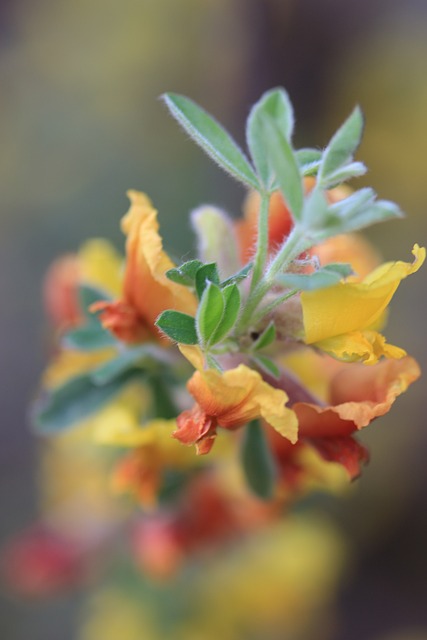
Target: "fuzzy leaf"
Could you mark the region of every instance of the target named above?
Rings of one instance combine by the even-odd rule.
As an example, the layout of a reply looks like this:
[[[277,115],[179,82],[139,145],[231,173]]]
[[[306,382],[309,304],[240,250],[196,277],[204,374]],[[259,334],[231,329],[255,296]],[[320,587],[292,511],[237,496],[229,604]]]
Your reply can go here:
[[[209,282],[219,285],[220,284],[220,280],[216,263],[209,263],[202,266],[197,270],[195,278],[195,282],[196,290],[199,300],[201,299],[204,291]]]
[[[277,472],[276,465],[263,431],[258,421],[253,421],[246,428],[241,450],[242,464],[248,485],[255,494],[262,499],[269,499],[273,496],[276,476]]]
[[[331,263],[310,274],[302,274],[288,273],[279,275],[276,280],[280,284],[287,287],[304,291],[309,291],[328,287],[338,283],[339,281],[353,273],[351,265],[342,263]]]
[[[195,318],[187,314],[172,310],[166,310],[158,317],[155,323],[158,328],[172,340],[184,344],[192,345],[193,344],[197,344],[198,340],[195,324]]]
[[[139,366],[145,361],[152,359],[156,359],[157,354],[151,345],[144,345],[134,347],[128,347],[119,352],[118,356],[95,368],[90,374],[91,380],[98,386],[102,386],[109,383],[126,372]]]
[[[101,301],[110,301],[113,299],[105,291],[101,289],[87,284],[79,285],[78,295],[79,305],[84,315],[88,321],[92,321],[96,320],[96,316],[89,311],[89,307],[96,302]]]
[[[246,132],[247,143],[253,160],[265,188],[269,188],[271,184],[273,176],[267,155],[267,147],[265,139],[264,124],[264,119],[267,117],[273,120],[282,133],[286,140],[290,141],[292,134],[294,123],[293,109],[288,94],[281,88],[271,90],[263,94],[257,103],[253,106],[248,118]]]
[[[270,375],[276,379],[280,379],[280,371],[277,365],[269,358],[263,355],[257,353],[257,354],[252,356],[252,359],[256,366],[257,366],[263,371]]]
[[[70,427],[84,420],[100,409],[117,395],[130,382],[136,379],[135,373],[122,376],[103,386],[96,386],[88,373],[73,378],[63,385],[48,392],[35,403],[33,414],[33,420],[36,430],[43,434],[52,434]]]
[[[253,350],[256,351],[262,350],[272,344],[276,338],[276,331],[274,323],[270,321],[270,323],[253,344]]]
[[[203,293],[197,312],[196,319],[196,327],[200,342],[205,345],[210,345],[217,329],[218,329],[224,313],[225,303],[221,290],[216,284],[209,282]]]
[[[213,117],[191,100],[178,94],[166,93],[163,98],[171,114],[198,145],[222,168],[243,184],[257,190],[259,186],[258,178],[248,160],[233,139]]]
[[[165,273],[166,277],[173,282],[189,287],[193,287],[197,270],[204,264],[199,260],[191,260],[182,264],[178,267],[170,269]]]
[[[325,188],[331,188],[341,184],[350,180],[354,178],[359,177],[363,175],[367,172],[367,167],[363,163],[359,162],[353,162],[346,165],[336,171],[331,173],[323,180],[322,185]]]
[[[300,220],[304,199],[302,181],[298,165],[292,149],[289,143],[275,122],[270,118],[264,118],[264,135],[266,140],[268,159],[280,190],[295,222]]]
[[[315,176],[317,173],[320,165],[322,154],[320,150],[308,148],[304,148],[294,152],[299,166],[300,170],[302,176]]]
[[[222,288],[226,287],[231,284],[237,284],[246,278],[249,274],[253,267],[253,262],[249,262],[241,269],[236,273],[225,280],[221,284]]]
[[[318,181],[323,185],[323,181],[326,180],[331,173],[335,172],[347,163],[351,162],[353,155],[360,143],[363,132],[364,121],[362,111],[357,106],[349,117],[333,136],[323,154],[321,164],[318,175]]]
[[[63,336],[62,341],[65,348],[87,352],[94,351],[108,347],[118,345],[117,341],[114,336],[99,323],[99,321],[90,321],[85,325],[69,331]]]
[[[219,342],[231,331],[237,319],[240,309],[240,303],[241,299],[239,290],[236,284],[232,284],[221,290],[224,301],[224,309],[222,318],[210,341],[211,346]]]

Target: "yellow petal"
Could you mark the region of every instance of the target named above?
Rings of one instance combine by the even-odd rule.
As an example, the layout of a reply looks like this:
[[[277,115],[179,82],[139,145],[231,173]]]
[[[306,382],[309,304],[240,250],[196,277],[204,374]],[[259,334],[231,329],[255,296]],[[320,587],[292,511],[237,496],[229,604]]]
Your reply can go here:
[[[375,324],[385,311],[401,280],[418,270],[424,261],[425,257],[425,249],[415,245],[413,251],[415,259],[412,264],[399,261],[387,263],[377,268],[360,283],[346,282],[321,290],[309,292],[301,293],[306,344],[311,344],[344,335],[369,329]]]
[[[183,356],[193,365],[195,369],[201,371],[204,369],[205,361],[203,353],[199,346],[195,345],[187,345],[179,344],[178,347]]]
[[[402,349],[396,346],[388,344],[382,335],[373,331],[365,331],[363,332],[353,332],[334,337],[317,342],[316,345],[323,351],[337,358],[346,362],[363,362],[366,364],[374,364],[378,362],[381,357],[399,359],[405,356],[406,352]]]

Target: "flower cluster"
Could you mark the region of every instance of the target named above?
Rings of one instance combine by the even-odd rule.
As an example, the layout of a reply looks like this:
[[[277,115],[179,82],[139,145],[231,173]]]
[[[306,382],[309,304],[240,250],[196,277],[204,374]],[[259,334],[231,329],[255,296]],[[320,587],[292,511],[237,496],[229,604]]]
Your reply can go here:
[[[33,414],[37,431],[50,437],[49,467],[57,459],[63,474],[54,498],[46,501],[47,524],[36,539],[31,534],[15,552],[13,570],[18,576],[39,540],[52,551],[53,566],[43,574],[42,590],[57,582],[56,564],[65,562],[73,579],[82,574],[82,559],[126,527],[128,546],[143,572],[164,580],[193,558],[272,525],[299,496],[314,489],[340,490],[360,473],[370,454],[357,438],[358,432],[389,411],[394,402],[420,374],[416,361],[382,335],[389,304],[401,281],[421,268],[426,250],[414,244],[412,261],[381,262],[376,251],[357,232],[368,225],[401,215],[397,205],[378,199],[371,188],[353,191],[343,183],[366,172],[363,164],[352,159],[361,137],[363,118],[357,108],[323,150],[292,148],[293,112],[287,94],[281,89],[267,92],[252,109],[247,122],[247,139],[251,162],[219,124],[190,100],[170,93],[164,98],[171,112],[192,138],[222,167],[249,189],[240,220],[212,206],[201,206],[190,215],[198,249],[195,258],[176,266],[163,248],[156,211],[146,194],[129,191],[130,208],[122,220],[127,252],[123,259],[106,240],[90,240],[74,255],[59,259],[51,268],[45,282],[45,303],[58,337],[53,358],[46,372]],[[97,487],[94,498],[77,514],[75,495],[84,487]],[[73,538],[74,554],[61,555],[61,536],[65,532]],[[131,496],[131,503],[117,500],[118,493]],[[136,518],[130,503],[142,508]]]

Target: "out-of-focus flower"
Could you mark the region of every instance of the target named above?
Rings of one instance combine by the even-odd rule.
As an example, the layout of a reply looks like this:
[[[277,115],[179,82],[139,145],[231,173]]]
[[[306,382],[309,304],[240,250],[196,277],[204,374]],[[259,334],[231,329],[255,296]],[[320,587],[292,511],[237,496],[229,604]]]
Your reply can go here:
[[[128,195],[131,201],[130,209],[122,220],[122,230],[127,235],[126,252],[126,261],[121,298],[113,302],[97,302],[91,309],[100,313],[100,318],[105,328],[109,329],[120,340],[131,343],[143,341],[149,338],[159,338],[159,333],[154,323],[160,313],[166,309],[173,309],[189,313],[195,312],[197,306],[195,297],[187,288],[173,282],[166,277],[165,272],[175,266],[163,249],[161,239],[158,233],[157,211],[153,208],[149,199],[142,193],[129,190]]]
[[[315,346],[340,359],[348,361],[362,361],[366,364],[374,364],[383,356],[390,358],[402,358],[406,352],[398,347],[386,344],[385,340],[375,329],[402,279],[418,271],[425,259],[426,250],[415,245],[413,251],[415,258],[412,264],[399,261],[385,263],[358,282],[346,281],[325,289],[303,292],[301,296],[304,324],[305,342]]]
[[[263,380],[260,374],[244,365],[220,373],[212,369],[196,371],[187,384],[187,388],[196,401],[192,409],[182,412],[177,418],[178,429],[172,434],[185,445],[195,444],[199,454],[207,454],[211,449],[215,441],[217,427],[234,430],[257,418],[262,418],[283,436],[292,442],[296,442],[298,425],[295,414],[285,406],[288,398],[284,391],[272,387]],[[191,351],[182,347],[184,355]]]

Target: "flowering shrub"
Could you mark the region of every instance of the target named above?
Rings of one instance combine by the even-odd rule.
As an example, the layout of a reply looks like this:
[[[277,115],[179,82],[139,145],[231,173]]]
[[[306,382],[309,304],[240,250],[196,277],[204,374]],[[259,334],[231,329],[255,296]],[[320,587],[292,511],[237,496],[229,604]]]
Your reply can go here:
[[[425,249],[414,244],[412,261],[380,263],[377,253],[356,231],[402,215],[396,204],[378,199],[372,188],[352,190],[345,183],[365,173],[365,166],[353,158],[362,134],[363,116],[357,107],[323,150],[292,148],[293,110],[285,90],[277,89],[264,94],[250,112],[246,129],[249,160],[219,123],[189,99],[171,93],[163,97],[169,110],[186,131],[217,164],[248,188],[243,217],[237,221],[213,206],[201,206],[190,216],[198,244],[195,258],[176,266],[163,248],[156,211],[146,194],[129,191],[130,208],[122,220],[127,252],[123,260],[105,240],[91,240],[77,254],[56,261],[46,278],[46,305],[58,334],[58,347],[44,377],[33,415],[36,429],[60,444],[63,469],[90,450],[95,459],[73,481],[71,493],[80,491],[92,476],[109,479],[110,493],[131,495],[131,504],[109,497],[101,514],[72,512],[81,525],[73,543],[78,547],[79,572],[69,569],[74,581],[81,572],[82,558],[125,529],[128,546],[141,572],[163,581],[180,572],[187,563],[264,529],[281,530],[278,521],[299,496],[314,489],[337,491],[359,475],[370,454],[357,438],[358,431],[389,411],[396,398],[420,375],[418,364],[402,348],[388,343],[382,333],[389,304],[401,281],[418,270],[425,259]],[[54,530],[60,529],[73,500],[68,496],[46,506]],[[52,571],[54,586],[60,582]]]

